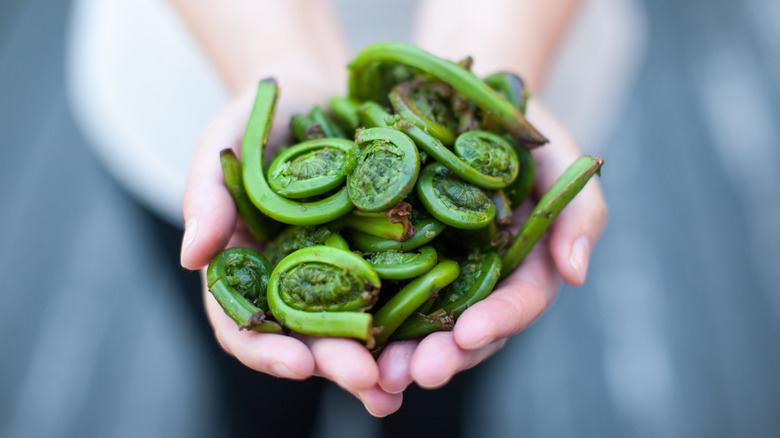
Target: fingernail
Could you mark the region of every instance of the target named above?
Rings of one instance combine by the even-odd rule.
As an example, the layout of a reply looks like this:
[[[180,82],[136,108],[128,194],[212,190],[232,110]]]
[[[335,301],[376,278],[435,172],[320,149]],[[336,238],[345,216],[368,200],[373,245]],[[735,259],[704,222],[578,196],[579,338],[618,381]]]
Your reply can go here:
[[[570,264],[577,274],[581,282],[585,281],[588,265],[590,250],[590,244],[588,240],[585,236],[581,236],[572,244],[570,255]]]
[[[386,416],[387,415],[382,415],[379,413],[370,408],[369,405],[364,402],[363,403],[365,408],[369,414],[376,418],[382,418]]]
[[[182,265],[186,265],[185,261],[188,250],[191,245],[194,241],[197,233],[197,225],[198,227],[197,219],[191,218],[186,221],[185,226],[185,232],[183,238],[182,251],[181,255],[182,261]]]
[[[437,389],[444,386],[451,380],[452,376],[445,376],[445,377],[436,383],[432,384],[420,384],[418,381],[418,386],[422,387],[424,389]]]
[[[380,383],[379,384],[380,388],[385,392],[393,395],[402,393],[407,389],[408,385],[403,386],[401,389],[397,389],[387,388]]]
[[[473,342],[470,346],[469,344],[469,349],[478,349],[483,347],[487,345],[492,341],[492,337],[488,335],[486,335]]]
[[[269,370],[274,376],[284,378],[297,379],[302,378],[296,374],[289,369],[285,364],[278,362],[271,365]]]
[[[383,414],[375,410],[367,403],[365,395],[367,391],[366,390],[357,391],[356,397],[363,403],[364,407],[371,416],[378,418],[382,418],[387,416],[389,414]]]

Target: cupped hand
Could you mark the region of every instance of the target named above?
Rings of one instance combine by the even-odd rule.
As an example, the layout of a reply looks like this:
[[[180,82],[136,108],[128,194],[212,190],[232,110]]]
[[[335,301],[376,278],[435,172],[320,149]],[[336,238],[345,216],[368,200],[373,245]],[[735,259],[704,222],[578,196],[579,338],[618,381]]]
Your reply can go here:
[[[562,280],[577,286],[584,282],[591,250],[605,225],[606,208],[598,183],[592,180],[555,220],[547,238],[540,241],[519,268],[513,273],[487,298],[468,309],[461,315],[452,331],[433,333],[420,340],[391,342],[385,348],[377,361],[361,343],[351,339],[280,335],[239,330],[204,287],[203,294],[207,314],[220,344],[227,352],[252,369],[278,377],[298,380],[318,376],[329,379],[361,400],[372,415],[385,417],[400,408],[403,390],[413,382],[424,388],[436,388],[444,385],[457,373],[474,366],[498,350],[510,336],[524,329],[552,303]],[[224,110],[205,130],[190,169],[183,202],[185,229],[181,257],[182,266],[191,269],[204,269],[212,257],[226,247],[239,246],[258,247],[237,217],[233,201],[224,185],[218,151],[230,147],[238,153],[254,95],[249,91]],[[539,198],[580,154],[576,145],[561,126],[539,105],[531,100],[528,111],[528,119],[550,139],[550,143],[533,151],[536,166],[535,199]],[[282,96],[276,117],[277,125],[290,118]],[[280,144],[286,126],[276,126],[272,133],[271,144]],[[531,207],[518,211],[514,220],[520,223]]]
[[[508,338],[525,328],[547,309],[554,300],[562,280],[577,287],[585,281],[591,251],[605,226],[607,209],[598,181],[592,179],[553,222],[545,237],[540,240],[519,267],[510,275],[485,299],[466,310],[458,319],[452,331],[432,333],[422,339],[390,343],[379,358],[379,385],[388,394],[400,393],[412,382],[423,388],[437,388],[446,384],[459,372],[473,367],[502,347]],[[529,104],[527,117],[551,142],[533,151],[536,170],[533,198],[515,213],[514,221],[518,228],[535,203],[553,184],[566,168],[580,156],[581,152],[562,126],[537,102],[531,100]]]
[[[205,286],[202,291],[206,311],[218,341],[224,350],[252,369],[277,377],[298,380],[319,376],[331,380],[363,401],[367,410],[376,416],[388,415],[400,407],[402,395],[385,393],[378,385],[379,370],[375,359],[363,345],[352,339],[315,337],[298,335],[294,336],[240,330],[232,319],[227,316]],[[240,157],[240,146],[254,97],[254,90],[250,90],[238,98],[214,119],[203,133],[190,169],[183,199],[183,214],[185,226],[181,256],[181,265],[192,270],[200,269],[204,277],[207,264],[218,252],[227,247],[241,246],[259,249],[257,243],[238,219],[235,204],[225,186],[219,156],[221,149],[232,148]],[[277,110],[276,123],[268,143],[278,145],[283,141],[288,128],[283,124],[295,110],[302,112],[309,108],[291,106],[282,95]]]

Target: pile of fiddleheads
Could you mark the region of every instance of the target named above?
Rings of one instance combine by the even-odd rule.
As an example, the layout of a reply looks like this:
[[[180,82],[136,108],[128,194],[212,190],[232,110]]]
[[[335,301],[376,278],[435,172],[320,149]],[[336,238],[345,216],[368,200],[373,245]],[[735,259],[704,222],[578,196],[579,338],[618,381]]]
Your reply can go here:
[[[264,255],[245,248],[229,248],[213,259],[207,271],[208,287],[226,312],[242,329],[282,333],[289,331],[318,336],[350,337],[362,340],[369,348],[379,348],[388,340],[423,336],[436,330],[451,330],[460,313],[489,295],[498,281],[517,268],[557,215],[601,167],[602,159],[585,155],[574,162],[542,198],[516,234],[507,228],[514,211],[526,200],[532,188],[535,171],[530,149],[548,142],[524,117],[528,93],[519,76],[499,72],[480,80],[470,71],[471,59],[453,64],[407,44],[385,43],[368,46],[350,63],[349,96],[333,98],[328,113],[318,107],[292,117],[289,128],[298,144],[280,148],[272,158],[266,149],[279,89],[273,79],[261,80],[243,140],[241,163],[230,149],[221,153],[225,182],[249,230],[265,247]]]

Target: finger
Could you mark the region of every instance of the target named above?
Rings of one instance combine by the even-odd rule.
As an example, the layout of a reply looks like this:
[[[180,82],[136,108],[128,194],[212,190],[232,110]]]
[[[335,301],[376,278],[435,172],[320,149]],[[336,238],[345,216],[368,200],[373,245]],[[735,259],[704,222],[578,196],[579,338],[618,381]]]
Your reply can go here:
[[[432,389],[441,387],[448,383],[456,373],[473,367],[502,347],[505,341],[503,339],[475,350],[465,350],[459,347],[455,341],[452,332],[435,332],[423,338],[415,351],[410,363],[411,376],[418,386],[427,389]]]
[[[379,386],[386,392],[392,394],[398,394],[404,391],[412,381],[409,366],[411,358],[419,342],[415,340],[409,340],[405,341],[394,341],[387,345],[378,359],[377,364],[379,371]]]
[[[387,416],[397,411],[401,407],[403,399],[402,393],[392,394],[385,391],[377,384],[369,388],[357,391],[354,395],[363,403],[365,408],[372,416],[380,418]]]
[[[560,280],[545,245],[539,243],[531,252],[521,266],[502,283],[486,298],[467,309],[458,319],[452,332],[455,341],[459,347],[468,350],[481,348],[501,339],[508,337],[522,330],[540,315],[553,301],[559,287]]]
[[[240,99],[230,106],[209,125],[202,135],[191,165],[183,197],[183,215],[185,226],[181,255],[181,265],[189,269],[199,269],[207,265],[212,257],[226,246],[236,221],[236,211],[234,203],[224,183],[219,154],[222,149],[231,148],[238,151],[249,110],[247,99]]]
[[[340,338],[324,338],[309,336],[301,336],[301,340],[308,346],[314,357],[316,366],[316,374],[331,380],[343,388],[352,391],[357,391],[367,389],[377,384],[379,372],[376,363],[368,350],[358,342],[352,339]]]
[[[210,293],[206,292],[204,298],[204,302],[208,316],[218,341],[223,349],[251,369],[278,377],[299,380],[305,379],[313,375],[315,368],[315,360],[308,347],[299,340],[289,336],[267,333],[260,333],[244,330],[239,330],[235,322],[225,314],[221,307]]]
[[[565,281],[575,286],[583,283],[586,277],[591,251],[603,230],[606,223],[607,213],[606,204],[598,181],[594,177],[560,214],[550,228],[550,249],[557,268]],[[529,117],[538,129],[550,138],[550,144],[534,150],[536,173],[535,187],[539,198],[549,189],[570,164],[574,162],[581,154],[576,144],[563,127],[536,102],[529,102]]]

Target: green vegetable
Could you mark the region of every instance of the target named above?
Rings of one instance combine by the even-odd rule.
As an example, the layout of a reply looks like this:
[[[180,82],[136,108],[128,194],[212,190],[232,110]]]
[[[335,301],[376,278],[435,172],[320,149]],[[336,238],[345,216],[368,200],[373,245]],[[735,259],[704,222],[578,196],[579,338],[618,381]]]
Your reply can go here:
[[[220,157],[224,178],[225,184],[233,199],[237,209],[253,236],[260,241],[266,241],[273,237],[278,231],[282,225],[261,213],[250,201],[246,192],[243,182],[240,163],[232,149],[225,149],[220,152]]]
[[[471,73],[471,57],[454,64],[405,43],[374,44],[359,53],[349,67],[349,96],[332,98],[327,113],[319,106],[291,118],[290,129],[299,144],[281,148],[274,160],[267,160],[266,148],[279,90],[273,78],[260,81],[242,145],[242,164],[229,149],[221,154],[226,183],[245,222],[258,240],[267,241],[264,256],[245,248],[230,248],[214,258],[207,271],[208,288],[240,328],[279,333],[285,330],[316,336],[350,337],[362,341],[370,350],[391,340],[423,336],[437,330],[451,330],[460,314],[489,294],[500,279],[515,270],[560,211],[601,167],[601,158],[583,156],[568,169],[541,200],[515,237],[509,227],[516,209],[532,193],[535,165],[529,149],[548,141],[523,117],[529,94],[519,76],[499,72],[480,80]]]
[[[343,185],[346,179],[346,172],[360,150],[353,141],[336,138],[325,138],[305,141],[282,151],[274,160],[268,169],[268,184],[274,192],[286,198],[298,199],[312,197],[326,193]]]
[[[603,161],[600,157],[582,156],[569,166],[538,203],[519,231],[514,241],[502,257],[502,278],[507,276],[516,269],[535,244],[541,237],[552,222],[563,209],[585,185],[594,174],[599,174]]]
[[[460,261],[460,273],[455,281],[449,285],[432,301],[426,314],[419,313],[407,319],[394,333],[393,339],[407,339],[426,335],[435,331],[446,330],[451,330],[454,325],[454,321],[469,307],[485,298],[493,289],[499,278],[501,267],[500,257],[494,252],[483,254],[479,252],[473,252],[463,260]]]
[[[442,289],[456,279],[459,273],[459,268],[457,263],[451,260],[443,260],[431,269],[405,286],[378,310],[374,315],[376,327],[381,329],[375,336],[377,346],[381,346],[406,319],[418,308],[429,299],[435,296]]]
[[[376,253],[390,250],[403,251],[410,251],[425,245],[430,242],[440,234],[446,227],[443,223],[433,218],[428,217],[413,223],[416,230],[413,236],[403,241],[378,237],[358,231],[352,232],[350,236],[353,246],[358,250],[365,253]]]
[[[360,339],[370,344],[373,336],[372,315],[366,312],[375,302],[381,285],[379,277],[365,260],[349,251],[327,246],[313,246],[298,250],[281,260],[272,273],[268,284],[268,304],[273,315],[283,326],[300,333],[319,336],[348,337]]]
[[[488,196],[483,190],[460,179],[439,163],[434,163],[427,166],[421,174],[418,186],[418,196],[428,212],[441,222],[457,228],[470,229],[482,228],[486,226],[494,219],[496,211],[495,207]]]
[[[265,319],[268,308],[265,294],[271,269],[269,264],[262,255],[248,248],[229,248],[219,253],[210,263],[207,269],[207,287],[225,311],[241,328],[261,332],[281,333],[282,329],[279,323]]]
[[[360,130],[356,137],[356,142],[361,146],[361,151],[347,180],[347,191],[352,202],[358,209],[368,212],[385,210],[394,206],[412,191],[419,174],[420,165],[418,152],[414,142],[401,132],[392,129],[379,127]]]
[[[377,43],[364,48],[348,66],[350,70],[349,85],[350,97],[362,100],[370,99],[378,91],[366,86],[361,77],[373,64],[384,62],[396,63],[419,70],[448,84],[455,90],[471,101],[485,113],[491,117],[520,143],[538,146],[549,142],[525,118],[518,109],[468,70],[450,61],[444,60],[412,45],[401,43]]]
[[[405,280],[417,277],[431,269],[437,263],[437,253],[431,246],[425,246],[418,249],[418,252],[404,252],[392,250],[376,253],[367,260],[371,266],[381,279],[398,280]]]
[[[472,166],[451,150],[447,148],[437,139],[413,124],[389,113],[376,103],[372,102],[366,102],[360,107],[361,118],[367,126],[376,126],[395,127],[408,135],[420,149],[464,180],[485,189],[493,190],[502,188],[507,186],[506,178],[497,178],[491,175],[493,171],[489,169],[490,173],[484,174],[478,169]],[[511,165],[511,172],[516,175],[517,171]],[[472,144],[463,148],[465,149],[476,146]],[[496,147],[505,148],[504,144]],[[517,161],[516,155],[513,161]]]
[[[270,131],[279,87],[273,79],[264,79],[259,83],[255,101],[248,123],[242,144],[243,164],[243,176],[247,192],[254,205],[266,215],[280,222],[295,225],[316,225],[326,223],[347,213],[353,208],[345,187],[343,187],[334,194],[320,200],[308,202],[300,202],[288,199],[274,192],[267,182],[262,166],[265,148]]]

